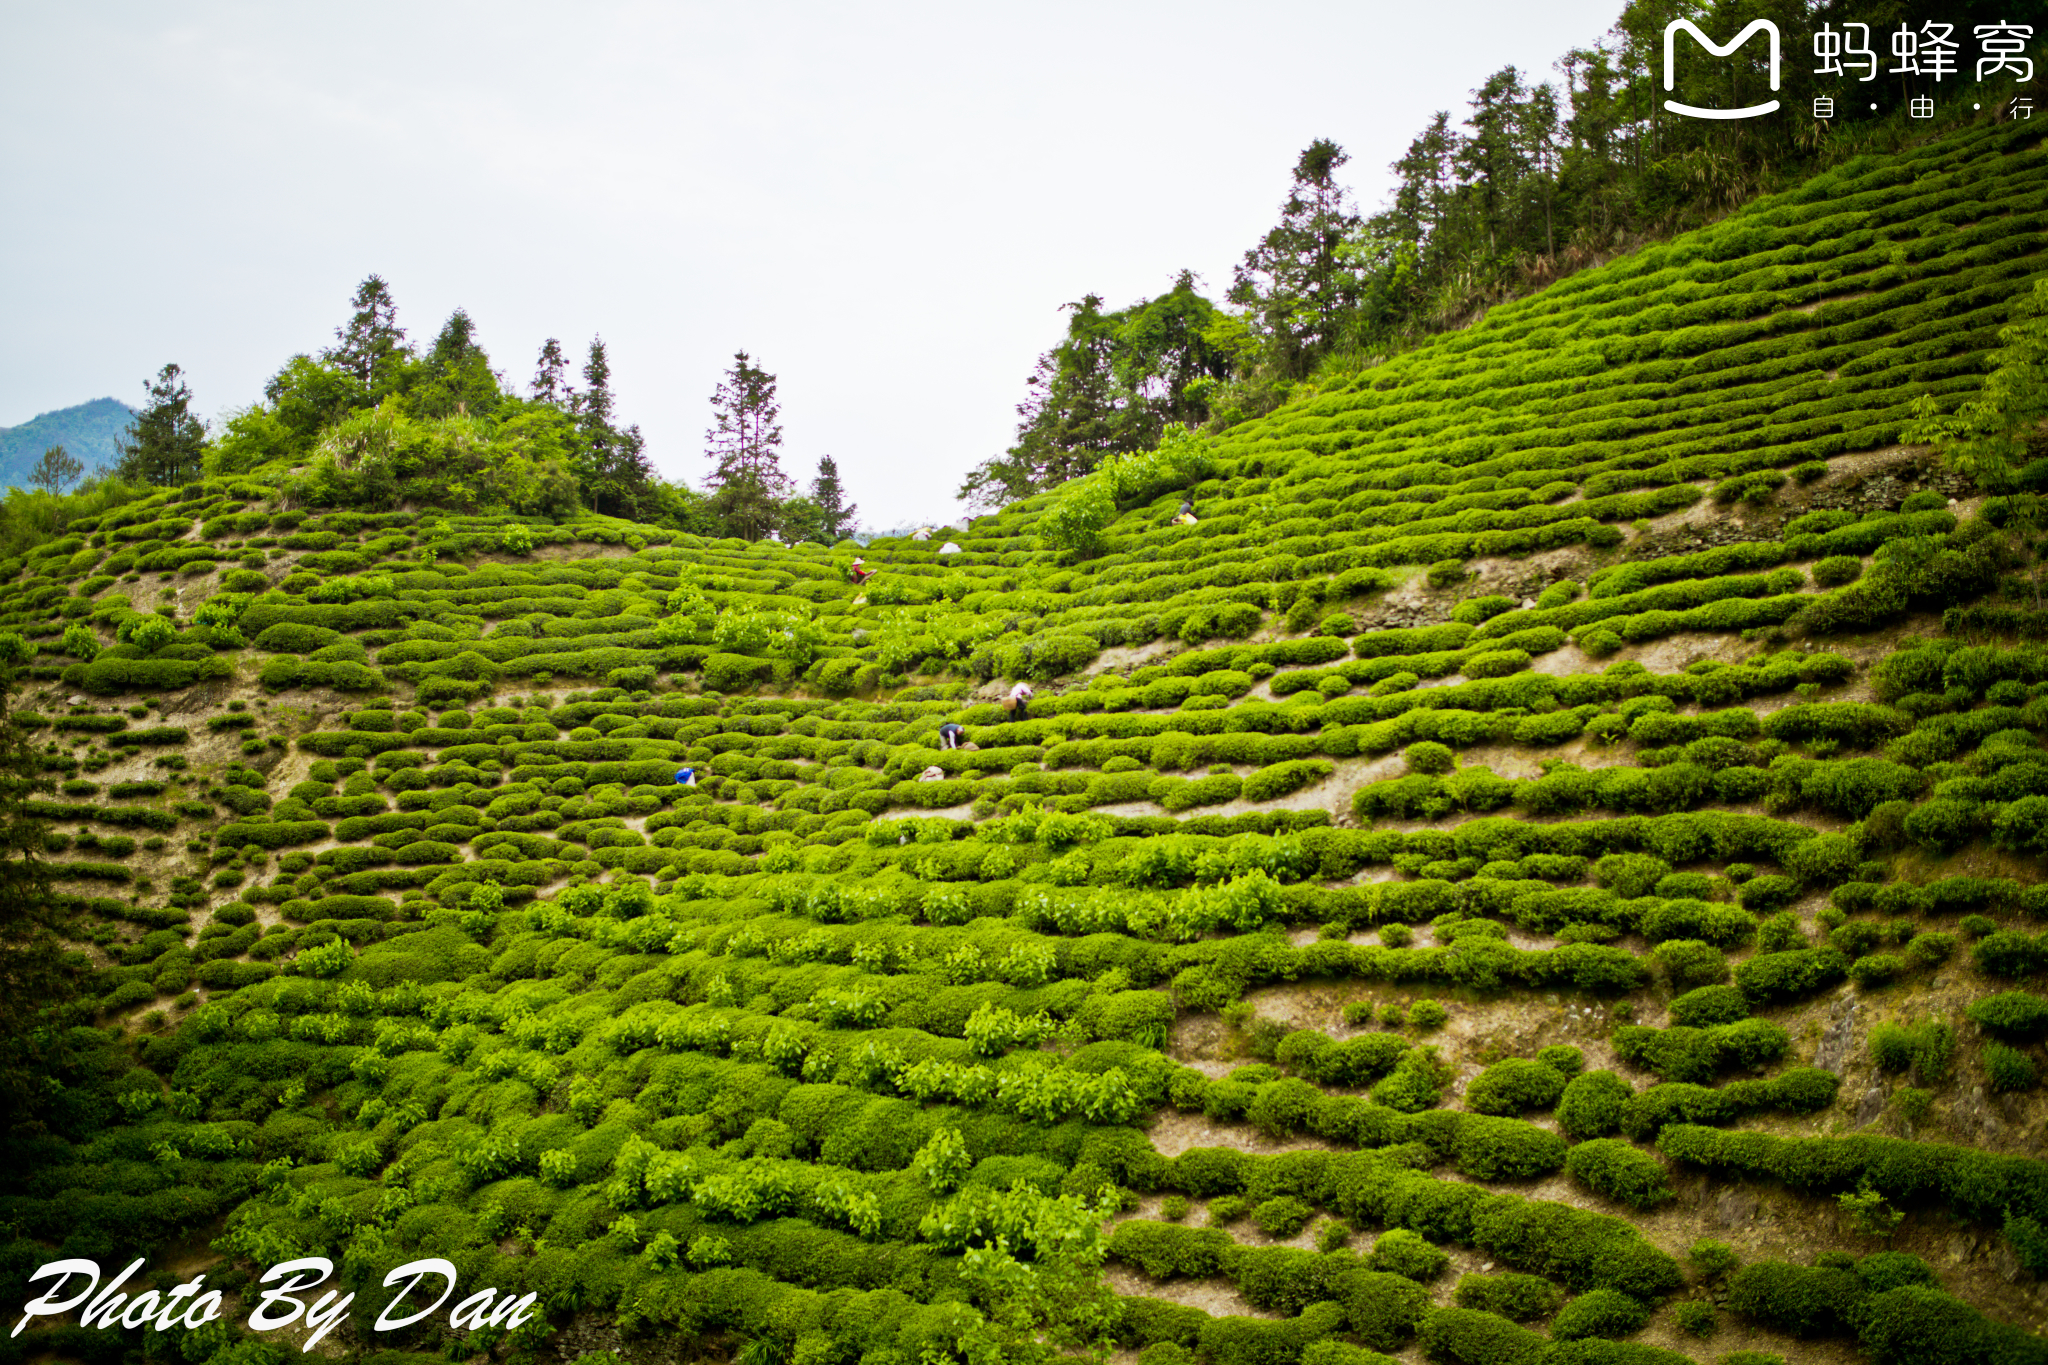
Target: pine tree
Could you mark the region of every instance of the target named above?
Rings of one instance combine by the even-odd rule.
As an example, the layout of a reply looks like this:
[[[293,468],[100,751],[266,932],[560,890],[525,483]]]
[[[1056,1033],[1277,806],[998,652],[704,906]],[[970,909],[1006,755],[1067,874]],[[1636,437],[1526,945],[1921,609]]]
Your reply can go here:
[[[1027,384],[1026,398],[1015,408],[1020,419],[1016,443],[1005,454],[986,461],[968,474],[956,495],[976,507],[995,507],[1093,471],[1107,454],[1147,449],[1156,443],[1161,426],[1160,414],[1119,378],[1119,367],[1129,372],[1132,382],[1144,385],[1164,358],[1134,348],[1125,354],[1125,335],[1133,314],[1142,314],[1150,305],[1145,300],[1122,313],[1104,313],[1100,296],[1090,294],[1061,308],[1070,313],[1065,340],[1039,358]]]
[[[203,475],[202,459],[206,436],[203,424],[190,412],[191,392],[183,380],[179,365],[166,363],[154,382],[146,384],[150,402],[136,417],[128,435],[115,443],[120,458],[115,472],[122,480],[174,487],[194,481]]]
[[[498,376],[491,370],[488,356],[475,339],[475,324],[463,308],[457,308],[449,317],[421,365],[418,387],[411,394],[411,406],[420,416],[437,417],[460,415],[487,417],[493,413],[503,395]]]
[[[835,542],[849,533],[856,523],[857,505],[844,501],[844,491],[834,459],[828,455],[820,457],[817,475],[811,486],[811,501],[817,506],[820,537],[827,543]]]
[[[610,374],[607,351],[600,336],[592,340],[582,373],[586,386],[573,400],[572,407],[586,433],[609,431],[615,401],[609,386]]]
[[[569,407],[583,441],[583,452],[576,462],[584,500],[595,510],[615,516],[632,516],[647,496],[653,470],[644,452],[644,439],[637,425],[621,430],[614,425],[615,398],[611,390],[608,354],[601,338],[593,338],[582,374],[586,385],[581,392],[570,394]]]
[[[337,345],[323,352],[321,358],[354,377],[377,398],[397,387],[404,364],[411,357],[404,330],[397,324],[395,303],[384,280],[373,273],[360,284],[350,303],[353,311],[349,324],[336,330]]]
[[[83,464],[59,445],[51,445],[28,474],[31,485],[53,495],[61,495],[83,472]]]
[[[775,376],[754,365],[746,352],[740,350],[711,398],[715,421],[706,434],[706,455],[715,465],[708,482],[712,490],[711,507],[737,534],[757,540],[777,524],[777,506],[794,488],[779,466],[779,449],[782,441]]]
[[[558,339],[551,337],[544,342],[538,357],[536,374],[531,387],[534,401],[565,408],[573,404],[575,389],[564,381],[567,362]]]
[[[1318,138],[1298,159],[1280,223],[1246,254],[1236,271],[1229,301],[1251,309],[1268,338],[1270,363],[1281,378],[1300,379],[1312,372],[1319,360],[1337,346],[1344,316],[1356,306],[1361,290],[1355,274],[1342,260],[1339,250],[1361,222],[1333,177],[1350,158],[1335,142]]]

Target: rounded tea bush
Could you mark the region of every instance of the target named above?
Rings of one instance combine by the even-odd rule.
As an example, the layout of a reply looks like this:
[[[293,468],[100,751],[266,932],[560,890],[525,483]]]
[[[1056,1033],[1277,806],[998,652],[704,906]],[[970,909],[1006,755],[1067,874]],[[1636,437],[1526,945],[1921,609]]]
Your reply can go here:
[[[1616,1339],[1640,1330],[1648,1321],[1650,1310],[1643,1302],[1618,1290],[1602,1288],[1589,1291],[1574,1298],[1561,1310],[1551,1324],[1551,1335],[1555,1340],[1568,1341],[1591,1337]]]
[[[1565,1299],[1565,1290],[1542,1276],[1511,1272],[1494,1274],[1467,1274],[1461,1277],[1456,1288],[1455,1302],[1460,1307],[1489,1312],[1513,1321],[1524,1322],[1542,1318],[1556,1311]]]
[[[1987,1031],[2013,1042],[2035,1041],[2048,1036],[2048,999],[2023,991],[2008,991],[1978,999],[1968,1006],[1966,1012],[1969,1019]]]
[[[1565,1168],[1573,1178],[1595,1192],[1638,1209],[1648,1208],[1672,1197],[1664,1164],[1623,1139],[1599,1138],[1578,1143],[1566,1153]]]
[[[1608,1137],[1621,1129],[1624,1110],[1634,1091],[1630,1083],[1611,1070],[1597,1070],[1580,1074],[1565,1085],[1556,1108],[1556,1119],[1568,1137],[1581,1141]]]
[[[1405,1228],[1395,1228],[1387,1231],[1378,1238],[1366,1259],[1371,1269],[1425,1283],[1438,1277],[1449,1264],[1449,1255],[1418,1234]]]
[[[1455,768],[1455,754],[1448,746],[1434,741],[1422,741],[1408,746],[1403,754],[1408,768],[1411,772],[1429,775],[1446,775]]]
[[[1284,1239],[1293,1237],[1302,1229],[1313,1212],[1310,1206],[1299,1199],[1283,1196],[1261,1202],[1252,1211],[1253,1222],[1268,1236]]]
[[[1863,574],[1863,562],[1855,556],[1840,555],[1824,558],[1813,565],[1812,574],[1816,583],[1823,588],[1836,588],[1855,581]]]
[[[1998,1042],[1988,1042],[1983,1049],[1983,1060],[1991,1090],[2001,1092],[2028,1090],[2036,1085],[2038,1077],[2035,1063],[2027,1054],[2017,1049]]]
[[[1718,1316],[1711,1302],[1699,1300],[1688,1300],[1677,1305],[1674,1311],[1674,1321],[1680,1329],[1692,1335],[1703,1339],[1712,1337],[1718,1330]]]
[[[1555,1105],[1566,1088],[1567,1078],[1561,1071],[1541,1062],[1523,1058],[1508,1058],[1485,1069],[1469,1084],[1465,1095],[1466,1107],[1475,1113],[1489,1115],[1517,1115],[1526,1111],[1548,1109]]]

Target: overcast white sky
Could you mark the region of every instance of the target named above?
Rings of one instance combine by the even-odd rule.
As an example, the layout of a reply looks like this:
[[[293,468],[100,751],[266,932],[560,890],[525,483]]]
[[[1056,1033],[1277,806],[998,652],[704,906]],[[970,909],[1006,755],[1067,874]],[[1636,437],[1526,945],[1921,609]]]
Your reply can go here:
[[[1382,201],[1390,164],[1436,108],[1461,116],[1468,92],[1504,63],[1551,80],[1556,58],[1606,31],[1621,0],[1537,0],[963,4],[624,3],[56,4],[0,0],[0,186],[0,426],[108,393],[134,405],[161,363],[181,363],[206,414],[249,403],[288,355],[326,345],[361,277],[382,273],[415,340],[427,342],[454,306],[468,308],[498,369],[523,385],[543,337],[559,336],[578,357],[594,333],[608,342],[621,417],[641,424],[662,474],[700,483],[709,393],[739,347],[780,377],[787,471],[807,481],[820,454],[835,454],[868,526],[952,518],[961,475],[1009,443],[1028,371],[1064,327],[1059,305],[1092,290],[1116,306],[1162,291],[1188,266],[1219,296],[1235,260],[1275,221],[1295,156],[1319,135],[1353,154],[1344,175],[1366,209]]]

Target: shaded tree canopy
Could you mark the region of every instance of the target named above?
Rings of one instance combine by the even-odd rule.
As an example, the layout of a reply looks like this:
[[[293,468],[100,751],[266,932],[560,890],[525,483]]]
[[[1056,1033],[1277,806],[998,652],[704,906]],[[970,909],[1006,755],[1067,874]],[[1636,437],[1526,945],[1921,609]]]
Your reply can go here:
[[[1156,444],[1167,424],[1197,425],[1209,417],[1207,396],[1216,383],[1233,373],[1241,343],[1222,310],[1199,292],[1195,275],[1183,269],[1166,294],[1108,313],[1093,293],[1062,307],[1071,314],[1063,342],[1039,357],[1018,410],[1017,444],[971,471],[957,493],[972,506],[993,507],[1090,472],[1109,454],[1147,449]]]

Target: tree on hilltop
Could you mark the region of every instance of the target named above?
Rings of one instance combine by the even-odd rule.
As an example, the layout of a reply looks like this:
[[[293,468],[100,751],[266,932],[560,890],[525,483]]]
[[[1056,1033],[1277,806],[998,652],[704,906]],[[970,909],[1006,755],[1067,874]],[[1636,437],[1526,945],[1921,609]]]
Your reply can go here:
[[[499,378],[490,366],[489,357],[475,338],[475,323],[460,306],[450,316],[423,361],[410,404],[417,415],[430,418],[453,416],[487,417],[493,414],[503,396]]]
[[[647,494],[652,472],[644,450],[645,442],[637,423],[622,430],[615,425],[615,400],[610,385],[608,354],[601,337],[592,340],[582,375],[586,386],[579,392],[568,392],[568,405],[584,445],[575,462],[585,501],[595,510],[613,516],[634,516]],[[547,350],[543,349],[543,367],[547,362]]]
[[[373,400],[399,386],[404,365],[412,357],[405,332],[396,321],[396,305],[383,278],[372,273],[358,287],[351,301],[352,316],[346,325],[336,330],[337,345],[322,352],[321,359],[350,375],[370,391]]]
[[[165,486],[183,485],[201,477],[206,434],[204,426],[190,410],[192,394],[177,364],[166,364],[153,382],[145,383],[150,402],[136,417],[128,435],[115,443],[119,459],[115,472],[123,480]]]
[[[740,535],[757,540],[778,524],[778,506],[794,488],[778,461],[783,436],[776,393],[776,376],[753,364],[747,352],[741,350],[710,398],[715,424],[706,431],[706,456],[715,466],[709,478],[711,509]]]
[[[1362,223],[1334,176],[1350,157],[1329,139],[1316,139],[1298,158],[1280,222],[1246,253],[1236,270],[1228,300],[1246,309],[1267,339],[1269,362],[1285,379],[1305,378],[1337,344],[1345,315],[1357,304],[1360,288],[1356,273],[1344,262],[1340,249]]]
[[[1109,455],[1152,449],[1170,425],[1196,425],[1209,419],[1208,394],[1216,382],[1229,379],[1235,365],[1233,345],[1225,333],[1231,320],[1198,290],[1194,273],[1182,270],[1168,293],[1108,312],[1093,293],[1061,307],[1071,314],[1062,343],[1039,357],[1018,412],[1017,443],[969,472],[956,495],[975,507],[996,507],[1091,472]]]

